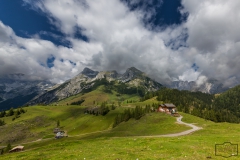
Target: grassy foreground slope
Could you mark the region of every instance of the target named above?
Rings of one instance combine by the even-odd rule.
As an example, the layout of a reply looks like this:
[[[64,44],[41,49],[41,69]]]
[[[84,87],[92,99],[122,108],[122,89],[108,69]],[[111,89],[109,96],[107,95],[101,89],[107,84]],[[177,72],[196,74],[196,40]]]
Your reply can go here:
[[[88,115],[84,114],[85,107],[79,106],[35,106],[33,107],[28,107],[26,113],[21,115],[21,117],[13,121],[11,117],[6,117],[2,118],[6,123],[6,125],[0,127],[1,132],[0,135],[0,144],[13,143],[27,141],[36,140],[42,138],[50,137],[54,137],[53,130],[56,127],[58,119],[60,121],[60,125],[62,129],[68,132],[68,134],[73,135],[104,130],[108,129],[112,124],[118,110],[109,112],[106,116],[98,116]]]
[[[140,98],[136,95],[129,95],[114,93],[108,93],[104,92],[104,87],[100,86],[99,88],[88,93],[76,95],[65,99],[57,103],[52,104],[48,106],[35,106],[23,108],[28,111],[20,116],[20,117],[12,121],[13,116],[0,118],[0,119],[5,121],[6,125],[0,127],[0,146],[3,146],[9,143],[14,144],[55,137],[52,130],[57,127],[57,122],[58,120],[63,131],[67,131],[68,135],[72,136],[95,132],[110,130],[111,131],[105,132],[106,136],[123,136],[146,135],[164,134],[178,132],[188,129],[188,127],[182,125],[176,124],[174,118],[158,113],[153,113],[143,117],[138,121],[131,119],[127,122],[120,123],[120,125],[113,129],[112,128],[116,115],[122,113],[127,108],[134,108],[136,105],[143,106],[159,103],[156,99],[156,97],[142,102],[137,102]],[[112,104],[118,107],[114,110],[111,110],[106,116],[98,116],[86,114],[84,112],[87,107],[100,106],[102,102],[106,102],[107,101],[110,109]],[[82,106],[76,105],[68,105],[74,102],[78,101],[82,99],[86,100],[82,104]]]
[[[35,106],[23,108],[28,111],[20,116],[20,117],[12,121],[13,116],[0,118],[0,119],[5,121],[6,125],[0,127],[0,145],[8,143],[14,143],[19,142],[30,141],[43,138],[52,137],[54,136],[53,131],[57,124],[57,121],[60,121],[60,126],[71,135],[75,135],[80,134],[105,130],[111,128],[113,121],[117,114],[121,113],[123,109],[120,108],[110,112],[105,116],[98,116],[88,115],[84,114],[85,108],[94,106],[99,105],[103,102],[107,101],[113,103],[117,106],[117,101],[119,98],[124,99],[133,98],[138,96],[132,95],[126,95],[116,96],[116,92],[115,94],[104,93],[104,88],[105,87],[101,86],[94,91],[84,94],[85,95],[80,94],[70,97],[58,103],[52,104],[48,106]],[[66,105],[78,101],[82,99],[85,100],[82,106],[76,105]],[[95,104],[92,103],[95,102]]]
[[[32,144],[26,144],[26,150],[23,152],[3,155],[1,158],[10,159],[81,159],[99,160],[102,159],[142,159],[146,160],[159,159],[193,160],[212,159],[223,159],[223,157],[217,156],[215,154],[215,144],[221,144],[224,142],[231,142],[236,144],[240,144],[239,131],[240,133],[240,128],[239,124],[220,123],[216,123],[209,121],[187,114],[181,113],[184,116],[183,121],[196,124],[197,125],[203,127],[203,129],[186,136],[176,137],[147,138],[137,137],[117,137],[119,138],[110,137],[92,138],[97,136],[89,137],[73,137],[57,140],[49,140],[31,143]],[[222,154],[228,155],[230,151],[226,150]],[[229,159],[239,159],[239,156],[234,156]]]
[[[118,107],[114,110],[111,110],[107,115],[103,116],[99,115],[99,116],[84,114],[85,107],[81,106],[36,106],[27,108],[27,112],[13,122],[10,117],[4,117],[4,121],[8,124],[0,127],[1,131],[0,136],[0,145],[5,145],[8,143],[14,144],[23,142],[32,141],[39,139],[52,138],[54,137],[53,130],[56,126],[58,120],[60,121],[60,125],[63,130],[67,132],[69,136],[81,135],[94,132],[110,130],[105,133],[108,136],[124,136],[147,135],[154,135],[172,133],[178,132],[189,129],[188,127],[175,123],[175,118],[166,115],[161,113],[151,113],[146,115],[139,120],[131,119],[127,122],[123,122],[112,130],[112,125],[117,114],[122,113],[125,107]]]

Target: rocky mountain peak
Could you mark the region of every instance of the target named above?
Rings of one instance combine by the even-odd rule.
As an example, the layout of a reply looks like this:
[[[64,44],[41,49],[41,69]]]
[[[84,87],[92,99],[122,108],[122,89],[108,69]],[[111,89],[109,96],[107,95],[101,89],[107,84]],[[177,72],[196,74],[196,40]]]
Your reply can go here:
[[[139,74],[142,74],[143,72],[134,67],[131,67],[127,69],[126,72],[131,72]]]
[[[24,105],[26,103],[36,96],[43,93],[47,92],[47,91],[50,87],[54,85],[54,84],[46,80],[31,80],[21,79],[21,76],[25,76],[22,74],[12,74],[12,78],[7,76],[4,78],[0,78],[0,110],[3,110],[8,109],[12,107],[16,107]]]
[[[185,81],[174,81],[170,83],[172,84],[167,85],[167,87],[176,89],[181,90],[198,91],[205,93],[207,93],[214,94],[223,92],[229,89],[229,88],[223,86],[223,84],[214,79],[210,79],[203,83],[199,84],[195,81],[189,81],[191,82]]]
[[[155,91],[162,87],[163,86],[159,83],[146,76],[144,73],[137,69],[133,67],[132,67],[128,69],[127,69],[125,73],[121,75],[122,74],[119,74],[115,71],[94,71],[88,68],[84,68],[84,70],[78,75],[72,79],[71,79],[60,85],[55,87],[47,92],[36,97],[30,101],[29,102],[30,105],[41,103],[48,104],[77,94],[87,90],[95,89],[93,85],[102,85],[100,80],[99,82],[98,80],[105,79],[110,82],[110,81],[114,81],[115,82],[110,85],[114,85],[119,83],[125,83],[125,85],[134,90],[134,88],[138,87],[143,90],[142,95],[146,91]],[[117,85],[113,88],[118,87],[118,85]]]
[[[132,68],[128,68],[125,73],[121,76],[121,79],[126,82],[127,81],[134,79],[138,77],[141,77],[143,74],[144,73],[134,67],[130,67]]]
[[[118,72],[114,70],[110,72],[110,76],[113,78],[116,78],[120,75],[117,73]]]
[[[90,78],[92,78],[96,77],[96,76],[99,72],[98,71],[94,71],[86,67],[85,67],[81,73],[82,74]]]

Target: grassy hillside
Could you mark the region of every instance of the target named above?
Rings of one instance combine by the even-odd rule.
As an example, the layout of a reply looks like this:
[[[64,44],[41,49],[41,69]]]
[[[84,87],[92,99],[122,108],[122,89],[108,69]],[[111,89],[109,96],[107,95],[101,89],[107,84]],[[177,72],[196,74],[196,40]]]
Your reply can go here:
[[[0,145],[7,144],[8,142],[13,143],[20,142],[37,140],[38,139],[45,138],[54,137],[53,130],[56,127],[58,119],[60,122],[60,126],[63,130],[67,131],[68,135],[73,136],[88,133],[102,131],[112,129],[112,125],[117,114],[122,113],[125,107],[118,107],[114,110],[111,110],[107,115],[103,116],[100,115],[98,116],[86,114],[84,112],[85,107],[79,106],[67,106],[36,106],[27,108],[27,113],[20,115],[22,116],[14,121],[12,121],[11,117],[6,117],[2,118],[6,123],[6,125],[0,127],[1,131],[0,136]],[[130,119],[128,122],[124,122],[106,134],[114,136],[139,135],[152,135],[170,133],[182,131],[189,128],[181,125],[175,124],[175,118],[159,113],[151,113],[143,117],[139,120]]]
[[[6,117],[2,118],[6,123],[6,125],[0,127],[1,131],[0,136],[0,144],[3,143],[12,142],[10,143],[25,141],[34,140],[46,137],[54,137],[53,129],[57,127],[57,121],[60,120],[60,126],[63,130],[67,131],[69,135],[74,135],[92,132],[104,130],[111,128],[111,126],[116,115],[121,110],[120,108],[110,112],[105,116],[96,116],[92,115],[84,114],[85,107],[79,106],[35,106],[33,107],[28,107],[27,112],[21,115],[21,117],[16,119],[17,120],[12,121],[12,117]]]
[[[5,121],[6,125],[0,127],[1,131],[0,136],[0,145],[11,143],[16,143],[30,141],[52,137],[54,138],[53,129],[57,127],[57,121],[59,121],[61,129],[67,131],[68,134],[72,136],[95,132],[108,130],[112,128],[116,115],[122,113],[127,107],[133,108],[137,105],[145,107],[145,106],[159,103],[156,99],[156,97],[139,103],[139,96],[135,95],[128,95],[115,93],[113,92],[112,94],[104,92],[104,87],[102,86],[97,89],[88,93],[76,95],[65,99],[57,103],[50,104],[49,106],[39,106],[25,107],[26,113],[20,115],[20,117],[12,121],[13,116],[0,118],[0,119]],[[186,130],[187,127],[174,124],[175,118],[172,119],[167,116],[153,113],[144,117],[138,121],[131,119],[127,122],[122,123],[117,127],[107,133],[110,136],[140,135],[157,134],[171,133],[178,131]],[[97,116],[84,113],[85,109],[94,106],[100,106],[102,102],[106,102],[110,109],[110,112],[104,116]],[[82,99],[86,100],[80,105],[68,105],[74,102],[78,101]],[[114,111],[110,108],[113,103],[117,107]],[[172,123],[173,128],[169,127]]]
[[[134,108],[136,105],[143,106],[161,103],[160,98],[168,103],[163,94],[156,95],[139,102],[139,96],[135,95],[131,95],[119,94],[115,92],[109,93],[105,92],[103,85],[96,90],[83,94],[79,94],[48,106],[36,106],[24,108],[28,111],[12,122],[12,117],[6,117],[2,118],[7,124],[0,127],[0,146],[4,146],[11,141],[12,146],[19,145],[25,145],[25,151],[23,152],[0,155],[0,159],[87,159],[95,160],[102,159],[174,159],[178,160],[193,159],[199,160],[206,159],[222,159],[222,157],[215,155],[215,145],[230,142],[238,145],[240,142],[239,134],[240,130],[240,124],[221,123],[217,123],[188,114],[182,113],[184,122],[192,123],[203,128],[203,129],[186,136],[174,137],[145,138],[140,136],[160,135],[181,132],[189,129],[189,127],[176,123],[176,118],[160,113],[152,112],[145,115],[138,120],[132,119],[126,122],[122,122],[114,128],[112,127],[115,117],[127,108]],[[107,102],[107,105],[115,104],[117,108],[108,112],[105,116],[86,114],[84,112],[87,107],[99,106],[102,102]],[[56,140],[54,138],[53,129],[57,126],[57,121],[60,121],[60,127],[68,133],[69,137]],[[196,93],[195,97],[188,103],[191,105],[196,102],[200,104],[204,103],[204,95]],[[230,154],[235,154],[235,151],[227,148],[221,150],[221,155],[227,156]],[[81,105],[69,105],[73,102],[76,102],[85,99]],[[176,95],[168,98],[177,101],[176,97],[180,93],[176,92]],[[240,159],[235,156],[230,159]],[[37,141],[34,140],[41,139]]]
[[[126,104],[126,102],[131,100],[133,102],[139,101],[139,96],[134,94],[130,95],[126,94],[120,94],[113,90],[110,92],[112,93],[106,92],[105,88],[106,90],[105,86],[100,86],[95,90],[84,94],[82,93],[78,94],[62,100],[58,102],[54,103],[51,104],[54,105],[65,105],[73,103],[83,99],[86,100],[80,105],[87,106],[94,106],[99,105],[103,102],[107,101],[110,104],[114,103],[112,104],[118,105],[118,102],[121,102],[121,104]]]
[[[95,137],[103,133],[97,133],[91,137],[81,136],[65,138],[57,140],[48,139],[48,140],[25,144],[26,149],[25,152],[15,153],[3,155],[1,158],[6,159],[85,159],[97,160],[102,159],[150,159],[168,159],[179,160],[192,159],[196,160],[209,159],[223,159],[223,157],[217,156],[215,154],[215,144],[221,144],[225,142],[231,142],[236,144],[240,144],[240,140],[238,137],[240,130],[239,124],[220,123],[216,123],[209,121],[187,114],[181,113],[184,116],[183,121],[193,123],[204,128],[201,130],[186,136],[176,137],[147,138],[135,137],[120,137],[116,138],[107,136],[98,138]],[[226,156],[230,153],[227,149],[223,152],[216,152]],[[234,156],[229,159],[239,159],[239,156]],[[235,151],[230,152],[231,154]]]

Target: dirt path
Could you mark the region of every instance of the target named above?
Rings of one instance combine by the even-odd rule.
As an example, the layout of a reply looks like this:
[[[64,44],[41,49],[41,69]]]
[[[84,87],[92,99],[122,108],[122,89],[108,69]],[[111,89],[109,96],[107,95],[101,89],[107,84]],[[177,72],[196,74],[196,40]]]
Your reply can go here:
[[[160,135],[144,136],[133,136],[136,137],[150,138],[159,137],[174,137],[187,135],[196,131],[202,129],[202,127],[195,126],[195,125],[183,122],[180,120],[184,117],[181,116],[177,118],[177,123],[186,125],[192,128],[192,129],[177,133],[169,134]]]
[[[68,137],[76,137],[80,136],[89,135],[96,133],[104,133],[102,132],[110,131],[112,129],[108,129],[106,130],[98,131],[94,132],[86,133],[83,134],[70,136],[68,134]]]
[[[201,127],[199,127],[189,123],[182,122],[182,118],[184,117],[181,116],[176,118],[177,122],[177,123],[185,125],[191,127],[192,129],[177,133],[169,134],[158,135],[146,136],[130,136],[133,137],[144,137],[149,138],[153,137],[151,138],[158,137],[174,137],[187,135],[194,132],[199,130],[203,128]],[[112,130],[110,129],[106,130],[100,131],[88,133],[79,135],[71,136],[69,137],[81,136],[91,134],[104,132]],[[114,138],[124,138],[122,137],[111,137]]]
[[[203,128],[201,127],[199,127],[189,123],[182,122],[182,118],[184,117],[181,116],[176,118],[177,122],[177,123],[182,124],[183,124],[192,128],[192,129],[177,133],[169,134],[158,135],[144,136],[129,136],[127,137],[142,138],[148,138],[165,137],[174,137],[187,135],[194,132],[199,130]],[[96,133],[101,133],[106,132],[111,130],[112,129],[108,129],[106,130],[98,131],[89,133],[81,134],[80,135],[68,136],[69,137],[75,137],[79,136],[90,135]],[[45,139],[38,139],[38,140],[24,143],[21,144],[26,144],[35,142],[44,141],[51,139],[55,139],[53,138],[49,138]],[[114,138],[125,138],[123,137],[111,137]]]
[[[189,123],[182,122],[182,118],[184,117],[181,116],[177,118],[177,123],[186,125],[192,128],[192,129],[178,133],[170,134],[162,135],[159,137],[175,137],[180,136],[187,135],[194,132],[199,130],[203,128],[201,127],[199,127]]]

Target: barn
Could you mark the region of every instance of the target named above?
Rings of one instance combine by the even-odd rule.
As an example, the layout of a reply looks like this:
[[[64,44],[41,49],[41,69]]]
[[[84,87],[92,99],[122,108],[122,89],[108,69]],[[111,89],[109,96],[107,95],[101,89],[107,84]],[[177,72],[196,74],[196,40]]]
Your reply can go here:
[[[159,112],[163,112],[171,115],[177,115],[177,110],[175,105],[171,103],[168,103],[164,104],[160,104],[157,111]]]

